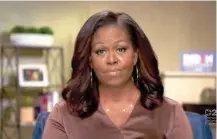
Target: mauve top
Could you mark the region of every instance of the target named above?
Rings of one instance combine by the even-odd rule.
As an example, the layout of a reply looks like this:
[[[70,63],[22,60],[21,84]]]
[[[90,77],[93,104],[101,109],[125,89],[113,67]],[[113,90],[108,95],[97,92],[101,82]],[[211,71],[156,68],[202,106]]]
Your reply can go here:
[[[104,111],[100,105],[98,109],[91,117],[85,119],[81,119],[70,114],[67,108],[65,101],[57,103],[49,116],[47,121],[45,127],[42,139],[193,139],[193,136],[190,124],[185,113],[179,103],[171,99],[165,97],[163,105],[152,111],[143,108],[139,101],[137,102],[130,115],[128,119],[122,127],[123,128],[117,128],[112,122],[108,116]]]

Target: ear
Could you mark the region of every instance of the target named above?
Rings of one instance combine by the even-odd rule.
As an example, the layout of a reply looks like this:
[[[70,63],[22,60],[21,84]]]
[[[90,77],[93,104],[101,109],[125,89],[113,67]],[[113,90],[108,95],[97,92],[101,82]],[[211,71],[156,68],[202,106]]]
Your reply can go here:
[[[133,58],[134,62],[134,66],[135,66],[138,60],[138,50],[137,48],[134,52],[134,60]]]

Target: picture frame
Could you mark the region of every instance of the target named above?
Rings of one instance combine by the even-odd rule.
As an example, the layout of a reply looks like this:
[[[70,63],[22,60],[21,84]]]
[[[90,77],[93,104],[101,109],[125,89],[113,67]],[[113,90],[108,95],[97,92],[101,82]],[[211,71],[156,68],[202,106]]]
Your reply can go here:
[[[18,77],[19,79],[19,86],[22,87],[47,87],[49,84],[48,77],[48,73],[47,68],[45,64],[20,64],[19,67],[18,71],[19,73]]]

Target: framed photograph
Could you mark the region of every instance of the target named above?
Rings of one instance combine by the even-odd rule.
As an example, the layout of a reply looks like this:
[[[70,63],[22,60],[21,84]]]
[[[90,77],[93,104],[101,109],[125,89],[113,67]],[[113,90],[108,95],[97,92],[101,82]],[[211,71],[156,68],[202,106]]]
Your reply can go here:
[[[45,64],[20,64],[19,67],[19,83],[20,87],[47,87],[49,84],[48,77],[48,73],[47,68]]]

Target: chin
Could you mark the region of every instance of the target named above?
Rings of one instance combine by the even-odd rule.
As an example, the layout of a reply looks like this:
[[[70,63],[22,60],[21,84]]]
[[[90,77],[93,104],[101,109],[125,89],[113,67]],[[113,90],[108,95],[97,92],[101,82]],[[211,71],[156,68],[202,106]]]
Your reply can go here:
[[[117,80],[112,80],[108,81],[107,79],[107,81],[102,84],[105,84],[106,86],[113,87],[119,87],[124,85],[127,84],[128,81],[120,80],[121,79]]]

